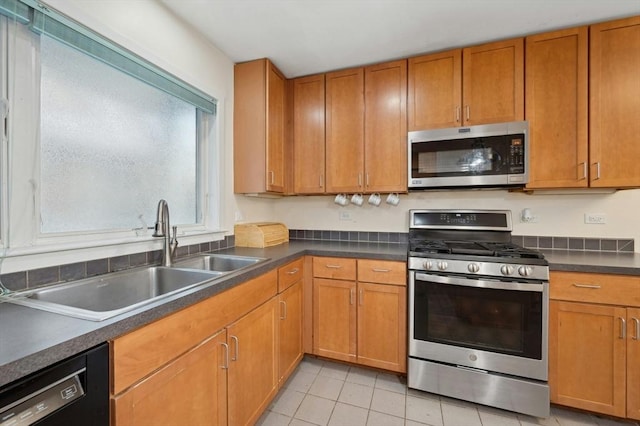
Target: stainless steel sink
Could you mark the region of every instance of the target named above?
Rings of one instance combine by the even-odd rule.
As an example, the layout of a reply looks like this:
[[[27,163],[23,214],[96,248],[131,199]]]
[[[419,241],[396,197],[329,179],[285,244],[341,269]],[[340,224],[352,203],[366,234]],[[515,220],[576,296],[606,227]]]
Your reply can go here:
[[[128,270],[85,279],[35,290],[14,293],[10,298],[11,302],[78,318],[100,321],[170,296],[221,276],[222,272],[194,270],[154,266],[133,270]]]
[[[218,254],[206,253],[187,259],[175,262],[174,265],[181,268],[191,268],[203,270],[222,272],[230,272],[245,268],[267,260],[267,258]]]

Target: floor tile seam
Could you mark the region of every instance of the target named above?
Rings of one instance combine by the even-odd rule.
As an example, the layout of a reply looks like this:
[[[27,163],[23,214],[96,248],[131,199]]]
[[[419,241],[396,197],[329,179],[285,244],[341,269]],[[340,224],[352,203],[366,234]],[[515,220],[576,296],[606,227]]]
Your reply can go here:
[[[444,422],[444,418],[442,408],[442,404],[439,397],[437,401],[433,400],[429,401],[437,402],[438,406],[437,411],[439,411],[439,416],[441,421],[440,425],[434,425],[430,423],[425,423],[417,420],[411,419],[408,418],[408,408],[407,406],[409,402],[408,399],[409,396],[413,396],[407,394],[405,398],[405,423],[407,419],[408,420],[415,421],[413,422],[429,425],[427,426],[439,426],[441,425],[446,426]],[[416,397],[416,399],[426,400],[430,399]]]
[[[328,401],[333,403],[333,407],[329,416],[327,423],[328,424],[335,409],[335,404],[336,406],[337,401],[333,401],[327,398],[321,397],[316,395],[310,394],[308,392],[305,394],[305,398],[308,395]],[[300,407],[299,406],[291,420],[295,419],[319,426],[327,426],[311,422],[307,420],[297,417],[296,416]],[[300,406],[302,403],[301,401]],[[304,397],[303,400],[304,402]]]
[[[308,394],[326,399],[332,400],[331,399],[318,395],[317,395],[310,393],[311,389],[313,386],[313,385],[319,376],[317,376],[307,392],[307,394]],[[338,399],[345,385],[345,381],[342,381],[338,395],[335,400],[332,401],[337,402],[338,402]],[[333,379],[336,380],[341,381],[338,379]],[[326,378],[328,377],[322,376]]]

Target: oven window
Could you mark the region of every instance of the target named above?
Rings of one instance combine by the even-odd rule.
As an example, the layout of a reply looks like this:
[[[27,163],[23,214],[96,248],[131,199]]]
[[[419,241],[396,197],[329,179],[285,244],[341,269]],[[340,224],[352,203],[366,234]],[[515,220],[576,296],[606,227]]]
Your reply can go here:
[[[501,290],[416,281],[414,303],[414,339],[536,359],[541,359],[542,323],[542,293],[534,292]]]

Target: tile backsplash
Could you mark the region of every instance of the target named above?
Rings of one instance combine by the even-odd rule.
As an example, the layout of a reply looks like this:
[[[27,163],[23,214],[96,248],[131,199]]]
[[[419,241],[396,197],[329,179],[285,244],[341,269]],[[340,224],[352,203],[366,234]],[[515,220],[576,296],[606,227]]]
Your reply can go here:
[[[587,251],[624,252],[634,252],[634,240],[629,238],[621,239],[605,239],[570,237],[528,236],[522,236],[512,235],[512,241],[527,248],[540,249],[553,249]],[[305,240],[314,240],[364,242],[395,243],[408,243],[408,233],[374,232],[340,231],[319,230],[289,230],[290,239]]]

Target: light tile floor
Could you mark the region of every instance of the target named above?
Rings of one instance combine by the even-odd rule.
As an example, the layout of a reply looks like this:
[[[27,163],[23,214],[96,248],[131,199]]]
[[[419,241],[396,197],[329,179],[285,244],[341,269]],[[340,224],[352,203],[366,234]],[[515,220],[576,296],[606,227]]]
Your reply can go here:
[[[354,426],[509,426],[529,426],[533,425],[556,426],[576,426],[580,425],[599,426],[627,426],[639,424],[553,407],[549,418],[536,418],[406,388],[406,380],[399,376],[322,360],[306,356],[258,422],[259,426],[301,426],[305,425]]]

